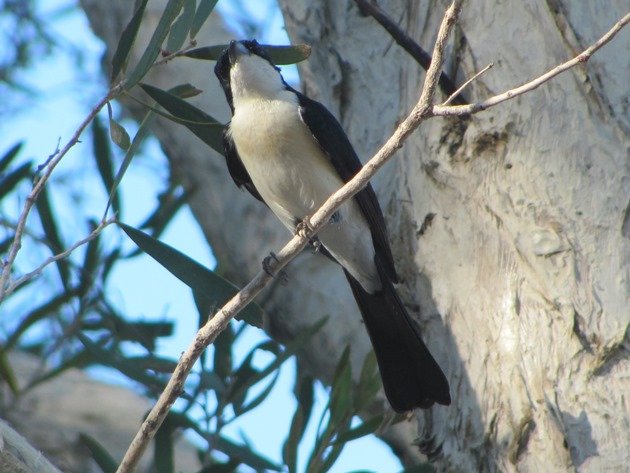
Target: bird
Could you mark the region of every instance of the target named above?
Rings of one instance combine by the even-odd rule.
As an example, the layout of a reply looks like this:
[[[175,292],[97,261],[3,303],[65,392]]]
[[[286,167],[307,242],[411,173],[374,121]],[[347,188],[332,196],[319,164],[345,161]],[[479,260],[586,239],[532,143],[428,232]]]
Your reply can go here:
[[[289,86],[264,48],[255,40],[233,40],[217,59],[215,73],[225,94],[233,116],[223,131],[223,147],[229,173],[237,186],[245,189],[268,207],[291,232],[298,232],[318,208],[361,169],[362,165],[340,123],[326,107]],[[418,408],[428,408],[436,404],[451,405],[449,385],[445,375],[423,341],[419,329],[412,321],[394,286],[398,281],[383,215],[373,188],[369,183],[351,199],[343,204],[311,241],[321,252],[342,267],[356,301],[374,350],[386,397],[395,412],[402,413]]]

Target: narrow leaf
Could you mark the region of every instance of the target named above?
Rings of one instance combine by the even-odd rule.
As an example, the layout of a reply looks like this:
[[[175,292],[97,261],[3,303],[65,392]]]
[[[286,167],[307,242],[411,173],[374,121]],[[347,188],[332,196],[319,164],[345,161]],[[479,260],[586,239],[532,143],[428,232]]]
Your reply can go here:
[[[332,391],[330,397],[330,416],[329,425],[336,426],[345,418],[351,414],[352,404],[352,384],[351,367],[349,355],[349,347],[346,347],[339,362],[338,362],[332,385]]]
[[[108,195],[112,193],[112,189],[114,189],[114,168],[111,149],[109,143],[106,130],[98,114],[92,122],[93,152],[101,179]],[[120,216],[120,210],[121,210],[119,194],[116,189],[113,193],[112,206],[115,212]]]
[[[146,84],[140,84],[143,90],[160,105],[177,118],[185,120],[184,125],[198,137],[217,152],[223,154],[223,125],[209,115],[180,98],[170,93]]]
[[[191,29],[190,34],[191,38],[195,38],[197,34],[213,10],[218,0],[201,0],[196,12]]]
[[[64,248],[49,198],[47,186],[42,189],[36,202],[36,206],[45,235],[49,246],[53,254],[57,254],[63,251]],[[67,289],[70,283],[70,268],[67,260],[60,258],[56,263],[63,285]]]
[[[122,149],[126,152],[130,147],[130,137],[125,128],[113,119],[110,112],[109,122],[110,132],[110,136],[113,142]]]
[[[29,161],[17,167],[16,169],[5,175],[0,175],[0,199],[9,194],[16,186],[22,180],[27,178],[31,176],[31,171],[32,163]]]
[[[124,84],[125,90],[129,90],[142,79],[153,64],[160,53],[161,47],[168,33],[172,23],[179,14],[182,8],[184,0],[169,0],[167,4],[150,41],[140,60],[133,70],[127,78]]]
[[[9,387],[13,394],[18,394],[19,390],[17,379],[8,359],[7,353],[4,349],[0,349],[0,378],[4,380]]]
[[[99,442],[89,435],[84,433],[79,433],[79,440],[90,452],[92,458],[104,473],[114,473],[117,469],[118,463],[112,456]]]
[[[277,65],[285,65],[298,63],[308,58],[311,53],[311,46],[304,44],[297,45],[284,45],[280,46],[272,45],[261,45],[269,55],[273,63]],[[211,60],[217,60],[222,53],[227,49],[229,45],[225,44],[197,48],[186,52],[184,56],[196,59]]]
[[[232,458],[237,459],[258,471],[263,470],[282,471],[282,467],[273,463],[268,459],[254,452],[248,447],[234,442],[218,434],[215,438],[213,447]]]
[[[153,258],[175,276],[195,291],[201,294],[205,294],[221,305],[238,292],[238,288],[233,284],[177,250],[153,238],[141,231],[124,224],[119,224],[125,233],[146,253]],[[242,310],[240,316],[249,323],[254,323],[257,327],[262,325],[262,309],[256,304],[252,302]]]
[[[176,19],[171,28],[167,43],[167,50],[170,52],[174,52],[180,49],[184,43],[193,23],[195,15],[196,0],[185,0],[184,2],[183,11],[180,16]]]
[[[132,47],[136,39],[141,22],[142,17],[148,0],[141,0],[129,23],[127,25],[123,31],[120,38],[115,52],[112,59],[112,67],[111,82],[113,83],[121,71],[124,70]]]
[[[156,473],[173,473],[175,468],[174,459],[174,443],[173,434],[176,427],[172,421],[172,417],[168,415],[156,433],[154,440],[154,465]]]
[[[58,295],[51,298],[50,300],[29,312],[26,316],[22,318],[19,324],[8,337],[5,344],[5,349],[8,351],[15,347],[21,336],[32,326],[46,317],[55,313],[61,306],[69,301],[78,294],[78,291],[71,289],[64,291]]]
[[[18,155],[20,151],[23,146],[24,142],[18,142],[9,149],[0,159],[0,173],[4,171],[10,165],[14,158]]]
[[[145,116],[131,144],[127,150],[120,167],[113,182],[108,201],[104,215],[104,219],[107,214],[110,206],[116,194],[118,188],[134,156],[140,145],[148,133],[154,116],[153,112],[148,112]]]
[[[383,415],[378,415],[352,428],[338,434],[334,443],[344,444],[348,442],[374,433],[383,422]]]

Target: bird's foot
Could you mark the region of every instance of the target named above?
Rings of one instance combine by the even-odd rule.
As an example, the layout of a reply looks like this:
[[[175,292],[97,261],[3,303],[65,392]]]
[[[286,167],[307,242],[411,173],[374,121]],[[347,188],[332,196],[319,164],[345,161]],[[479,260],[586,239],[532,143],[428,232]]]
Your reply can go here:
[[[270,252],[268,256],[263,259],[262,266],[263,270],[270,276],[277,279],[282,285],[286,285],[288,282],[288,277],[285,271],[281,270],[274,274],[272,266],[274,266],[274,262],[280,262],[274,252]]]
[[[322,246],[321,242],[317,236],[313,236],[315,237],[310,238],[309,243],[313,249],[315,253],[321,252],[320,251]]]
[[[309,238],[309,242],[311,241],[309,237],[314,231],[314,230],[310,223],[309,217],[306,217],[300,221],[296,225],[296,234],[304,238]]]

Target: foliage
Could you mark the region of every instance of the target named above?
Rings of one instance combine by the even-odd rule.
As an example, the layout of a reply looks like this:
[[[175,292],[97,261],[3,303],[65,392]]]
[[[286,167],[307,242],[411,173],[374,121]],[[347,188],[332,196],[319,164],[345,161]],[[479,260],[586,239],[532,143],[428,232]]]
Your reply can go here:
[[[222,44],[192,50],[197,32],[216,4],[216,0],[169,0],[144,53],[136,64],[129,64],[129,56],[142,21],[146,0],[140,0],[120,39],[112,63],[112,86],[103,105],[108,107],[107,126],[95,111],[91,115],[92,155],[99,178],[108,196],[101,223],[87,217],[77,218],[92,236],[76,251],[54,260],[56,276],[46,272],[46,284],[39,285],[37,276],[49,266],[45,260],[37,272],[25,273],[10,262],[11,272],[3,304],[26,308],[8,325],[0,350],[0,379],[17,397],[71,368],[97,366],[113,368],[138,385],[148,397],[158,397],[177,361],[156,354],[157,339],[170,336],[175,322],[135,322],[115,308],[105,289],[115,267],[140,254],[102,233],[110,207],[122,219],[123,197],[118,188],[158,113],[184,125],[219,153],[222,124],[184,100],[198,92],[188,84],[164,91],[140,82],[161,54],[173,57],[186,54],[202,59],[214,59]],[[208,444],[200,453],[205,472],[233,471],[241,464],[257,471],[298,471],[297,451],[312,413],[314,380],[301,372],[296,381],[297,406],[283,450],[284,464],[275,464],[245,443],[238,443],[223,435],[223,429],[264,402],[275,386],[281,366],[301,349],[326,321],[325,317],[284,346],[269,339],[251,348],[241,363],[235,363],[234,345],[244,334],[247,324],[233,321],[214,343],[211,357],[204,356],[187,381],[177,409],[172,411],[155,438],[154,459],[156,472],[176,471],[173,454],[174,433],[184,429],[195,433]],[[355,415],[372,403],[380,385],[373,356],[367,357],[357,384],[353,383],[348,349],[339,362],[327,408],[319,422],[317,439],[305,467],[308,472],[328,471],[348,442],[375,431],[382,423],[380,416],[355,425]],[[231,283],[158,239],[161,233],[186,202],[186,192],[170,182],[158,197],[158,205],[137,228],[120,222],[120,227],[138,247],[190,287],[199,309],[199,324],[238,289]],[[0,239],[0,253],[9,252],[22,237],[42,255],[58,255],[70,248],[68,241],[72,236],[63,223],[53,197],[56,189],[52,180],[33,196],[40,224],[19,235],[19,222],[2,217],[3,235]],[[28,192],[29,185],[45,178],[60,150],[37,168],[28,160],[19,161],[21,143],[6,150],[0,160],[0,209],[16,208]],[[115,116],[113,101],[135,89],[139,84],[158,104],[147,106],[147,113],[133,138]],[[24,386],[18,386],[8,355],[15,348],[26,349],[50,361],[48,368]],[[117,462],[97,440],[84,434],[81,439],[103,472],[114,471]],[[302,45],[294,47],[267,47],[278,62],[290,63],[305,59],[311,50]],[[259,327],[263,309],[252,303],[241,315],[246,322]],[[253,361],[259,351],[270,355],[270,361],[262,368]],[[16,42],[16,53],[28,57],[32,52]],[[38,296],[18,304],[28,292],[37,292]],[[13,5],[31,5],[27,2],[9,2]],[[16,28],[25,20],[16,16]],[[121,160],[115,159],[120,152],[125,153]]]

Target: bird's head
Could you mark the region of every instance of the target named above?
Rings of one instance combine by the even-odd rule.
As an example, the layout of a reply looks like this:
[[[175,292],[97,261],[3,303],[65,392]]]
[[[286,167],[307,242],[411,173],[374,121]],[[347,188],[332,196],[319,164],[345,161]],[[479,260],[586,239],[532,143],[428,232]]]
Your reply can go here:
[[[237,41],[233,40],[217,61],[215,71],[232,109],[234,110],[234,101],[255,97],[272,98],[288,87],[280,73],[280,69],[274,65],[269,56],[256,40],[247,40]]]

